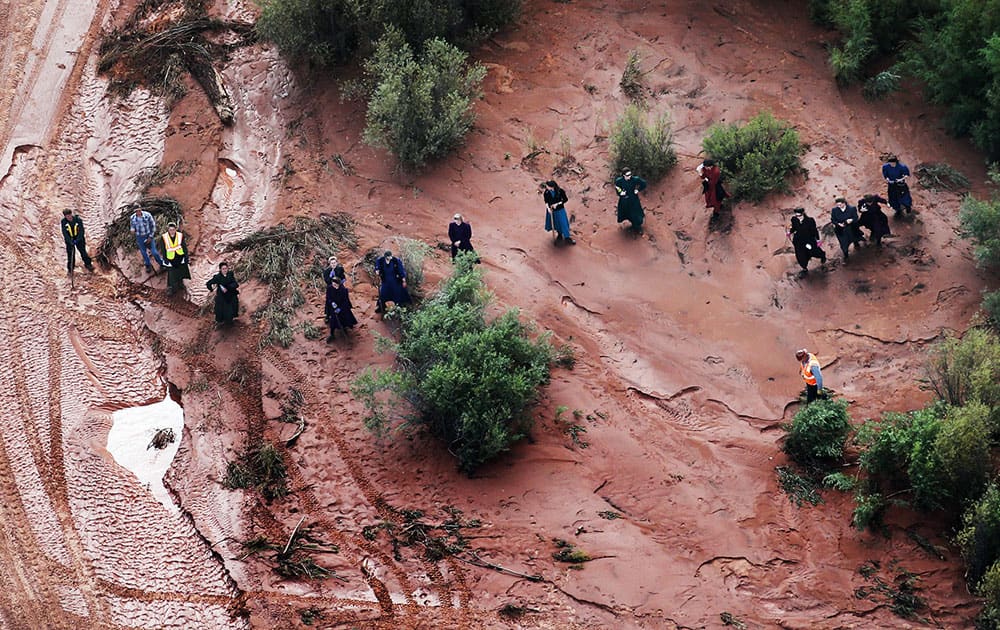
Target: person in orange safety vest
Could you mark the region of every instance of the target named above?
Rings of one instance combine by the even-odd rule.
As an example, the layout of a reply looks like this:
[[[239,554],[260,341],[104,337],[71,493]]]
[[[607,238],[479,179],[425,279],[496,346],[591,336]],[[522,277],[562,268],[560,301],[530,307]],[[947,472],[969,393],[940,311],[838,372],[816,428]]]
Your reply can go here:
[[[807,394],[807,403],[811,403],[819,397],[824,397],[823,392],[823,382],[820,363],[814,355],[804,348],[796,351],[796,357],[800,363],[800,372],[802,377],[806,384]]]
[[[184,288],[183,280],[191,278],[188,266],[188,260],[185,248],[183,233],[177,230],[176,224],[172,222],[168,224],[168,231],[162,235],[165,250],[164,257],[165,262],[164,266],[167,267],[167,295],[171,295],[175,292]]]

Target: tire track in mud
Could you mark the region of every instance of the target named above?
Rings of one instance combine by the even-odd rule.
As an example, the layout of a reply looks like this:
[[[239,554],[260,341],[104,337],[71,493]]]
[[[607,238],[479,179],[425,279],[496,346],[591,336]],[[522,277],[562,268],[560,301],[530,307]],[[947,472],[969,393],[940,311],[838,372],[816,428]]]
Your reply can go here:
[[[360,463],[351,453],[346,439],[336,425],[331,423],[327,426],[338,452],[340,459],[344,462],[353,481],[384,521],[395,522],[398,516],[382,495],[366,476]],[[262,353],[267,360],[284,375],[290,379],[302,393],[309,409],[314,412],[314,417],[318,417],[319,402],[321,398],[312,383],[296,368],[284,359],[276,348],[266,348]],[[441,608],[454,607],[454,592],[436,564],[421,557],[421,561],[432,584],[437,590]],[[455,580],[458,584],[460,605],[471,600],[471,592],[464,580],[464,574],[454,571]],[[412,588],[406,585],[407,581],[401,584],[406,590],[407,599],[411,601]]]

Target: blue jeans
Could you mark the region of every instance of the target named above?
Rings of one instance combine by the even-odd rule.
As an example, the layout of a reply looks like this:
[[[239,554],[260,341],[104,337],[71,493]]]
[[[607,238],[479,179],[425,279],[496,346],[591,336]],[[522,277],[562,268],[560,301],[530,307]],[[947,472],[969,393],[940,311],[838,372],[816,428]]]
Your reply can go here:
[[[149,267],[151,264],[149,256],[147,252],[147,248],[151,250],[152,256],[159,265],[163,266],[163,261],[157,249],[155,237],[151,237],[149,241],[149,245],[145,244],[140,237],[136,236],[136,240],[137,248],[140,252],[143,258],[145,266]]]

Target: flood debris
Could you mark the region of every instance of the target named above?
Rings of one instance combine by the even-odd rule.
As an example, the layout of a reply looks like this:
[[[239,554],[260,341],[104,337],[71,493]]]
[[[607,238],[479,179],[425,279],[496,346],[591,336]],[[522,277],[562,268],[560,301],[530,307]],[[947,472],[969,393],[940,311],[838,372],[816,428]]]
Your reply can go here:
[[[165,428],[161,428],[156,431],[147,448],[147,450],[154,448],[158,450],[162,450],[175,441],[175,434],[173,429],[169,427]]]
[[[141,86],[174,102],[185,94],[183,79],[186,70],[203,89],[222,123],[229,126],[235,121],[232,102],[215,62],[224,62],[232,51],[255,41],[253,24],[208,17],[208,0],[143,0],[122,26],[106,33],[99,48],[98,72],[110,78],[108,89],[113,95],[126,96],[134,89]]]

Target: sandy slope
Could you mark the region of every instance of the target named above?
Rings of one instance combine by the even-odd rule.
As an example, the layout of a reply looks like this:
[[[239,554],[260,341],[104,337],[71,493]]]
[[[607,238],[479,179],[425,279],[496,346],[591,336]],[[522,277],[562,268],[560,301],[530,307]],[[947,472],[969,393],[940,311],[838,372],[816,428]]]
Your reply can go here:
[[[54,1],[5,6],[2,130],[5,176],[0,185],[4,319],[0,323],[6,425],[1,453],[0,623],[8,627],[291,627],[307,607],[322,609],[325,621],[385,627],[505,627],[495,611],[506,602],[529,606],[520,627],[716,627],[723,610],[761,628],[907,627],[883,605],[853,596],[865,583],[856,568],[869,559],[920,573],[931,624],[964,627],[975,611],[952,551],[943,562],[916,547],[901,528],[911,525],[943,547],[934,525],[909,514],[896,515],[890,540],[849,530],[850,501],[831,493],[821,507],[797,510],[777,488],[779,423],[791,417],[799,384],[792,350],[805,344],[820,355],[829,384],[852,402],[855,418],[920,406],[927,398],[915,384],[927,343],[968,325],[984,285],[955,229],[958,196],[915,189],[919,217],[896,225],[887,247],[801,281],[783,233],[790,208],[802,204],[821,217],[835,195],[880,191],[878,153],[897,150],[906,162],[947,161],[981,183],[981,157],[937,128],[937,116],[909,94],[877,106],[835,89],[828,76],[822,42],[832,36],[809,24],[796,3],[531,2],[517,28],[490,40],[475,55],[490,68],[476,129],[458,153],[415,178],[395,173],[390,159],[358,142],[364,111],[341,102],[331,79],[294,76],[271,49],[239,50],[224,72],[237,108],[235,127],[223,129],[196,88],[168,114],[146,95],[111,104],[94,72],[95,32],[125,11],[105,3],[67,7]],[[372,313],[373,288],[360,281],[353,290],[362,330],[333,347],[299,338],[291,349],[258,351],[249,317],[234,332],[215,332],[197,306],[225,243],[293,214],[348,210],[358,218],[361,249],[342,255],[347,264],[399,233],[437,244],[456,209],[472,222],[492,290],[578,350],[577,368],[556,371],[538,411],[534,443],[521,445],[473,480],[460,476],[443,447],[422,437],[379,445],[361,427],[362,410],[346,390],[357,370],[390,360],[374,353],[371,332],[390,332]],[[93,248],[119,206],[134,196],[131,180],[142,167],[182,160],[197,166],[162,188],[185,205],[195,254],[190,302],[165,300],[162,277],[146,278],[133,254],[91,277],[81,271],[74,291],[62,274],[62,244],[53,226],[63,205],[81,207]],[[757,207],[738,207],[729,233],[709,232],[693,169],[703,132],[712,122],[745,119],[764,107],[796,124],[809,148],[803,160],[810,176]],[[617,85],[625,55],[634,48],[643,55],[652,109],[671,112],[682,162],[646,196],[648,231],[636,240],[615,226],[606,165],[608,125],[626,104]],[[163,369],[181,391],[187,422],[178,458],[166,479],[183,509],[175,518],[133,481],[103,450],[112,409],[159,398]],[[361,536],[362,526],[396,518],[388,506],[421,509],[437,522],[452,505],[487,524],[473,544],[484,558],[520,572],[545,576],[540,583],[488,571],[451,558],[436,563]],[[246,436],[287,437],[290,427],[270,421],[291,386],[304,391],[309,429],[288,453],[294,495],[269,506],[217,483]],[[301,517],[341,552],[320,558],[342,578],[310,583],[281,582],[260,560],[242,561],[241,541],[260,534],[283,541]],[[544,231],[535,181],[549,178],[567,148],[578,168],[557,177],[569,191],[579,246],[555,249]],[[600,558],[575,571],[551,560],[552,538],[566,538]],[[583,411],[588,449],[576,448],[553,419],[558,405]],[[319,322],[322,298],[312,295],[302,315]],[[427,265],[432,281],[447,271],[441,253]],[[244,6],[217,8],[231,17],[253,18]],[[259,290],[246,289],[244,305],[260,304]],[[249,369],[243,379],[230,378],[239,358]]]

